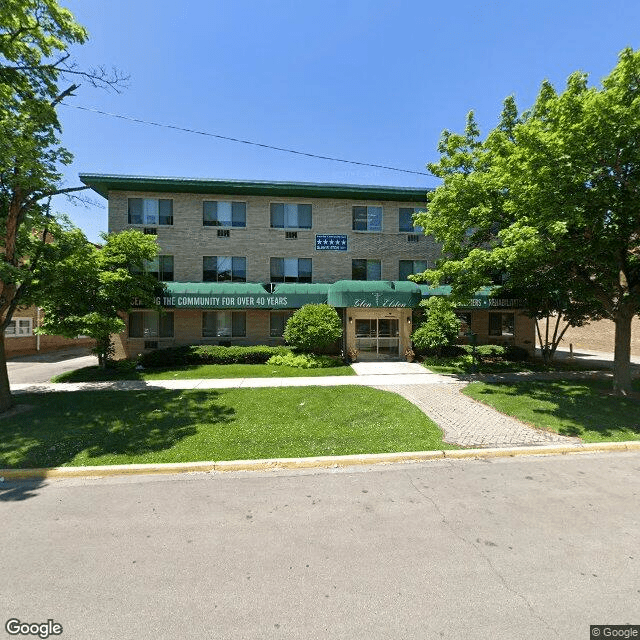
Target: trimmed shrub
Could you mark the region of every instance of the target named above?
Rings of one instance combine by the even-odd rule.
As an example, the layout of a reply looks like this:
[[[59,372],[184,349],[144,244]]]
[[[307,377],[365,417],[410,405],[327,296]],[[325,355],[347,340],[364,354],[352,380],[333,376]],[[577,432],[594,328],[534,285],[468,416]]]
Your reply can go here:
[[[460,325],[460,321],[455,314],[453,305],[444,298],[435,296],[420,305],[425,308],[427,315],[426,321],[415,330],[412,336],[413,343],[420,352],[427,354],[435,354],[439,357],[443,354],[441,349],[454,345],[458,337]]]
[[[290,348],[279,346],[275,347],[265,346],[235,346],[227,347],[215,345],[189,345],[151,351],[142,354],[138,362],[145,367],[154,368],[210,364],[264,364],[273,356],[290,354]]]
[[[463,345],[448,345],[441,347],[440,355],[443,357],[455,358],[466,354],[467,352]]]
[[[343,361],[327,356],[307,354],[297,354],[289,353],[285,355],[280,355],[272,356],[266,364],[282,366],[287,366],[306,369],[334,367],[344,365]]]
[[[510,345],[505,348],[504,354],[504,358],[509,361],[513,361],[515,362],[527,360],[529,357],[529,352],[525,348],[518,346],[514,345]]]
[[[308,304],[297,310],[287,323],[284,333],[284,340],[297,351],[317,353],[328,349],[342,337],[342,323],[334,308],[326,304]]]
[[[481,345],[477,345],[476,350],[476,354],[481,357],[503,357],[505,352],[505,347],[498,345],[488,345],[485,344]],[[463,345],[465,352],[470,354],[473,353],[473,349],[472,345]]]

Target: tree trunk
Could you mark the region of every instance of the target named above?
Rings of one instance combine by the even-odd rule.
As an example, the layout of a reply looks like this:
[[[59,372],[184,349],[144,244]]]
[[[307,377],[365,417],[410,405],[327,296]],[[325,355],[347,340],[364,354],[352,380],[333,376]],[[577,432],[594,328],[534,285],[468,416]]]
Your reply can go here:
[[[10,390],[6,360],[4,338],[4,331],[0,331],[0,414],[13,406],[13,399]]]
[[[615,325],[615,343],[613,375],[614,387],[614,394],[622,396],[626,396],[630,394],[632,390],[631,369],[630,359],[631,353],[631,325],[634,313],[632,307],[624,306],[615,313],[613,318]]]

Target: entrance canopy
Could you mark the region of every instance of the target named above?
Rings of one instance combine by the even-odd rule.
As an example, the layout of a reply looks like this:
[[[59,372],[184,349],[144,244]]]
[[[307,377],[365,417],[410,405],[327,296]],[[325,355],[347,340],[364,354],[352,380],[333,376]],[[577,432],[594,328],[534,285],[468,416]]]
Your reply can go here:
[[[184,309],[293,309],[309,304],[327,303],[335,307],[361,307],[368,308],[401,307],[412,308],[417,306],[421,298],[421,290],[415,283],[407,281],[353,281],[344,280],[331,284],[323,284],[283,283],[276,285],[271,293],[262,283],[202,282],[164,282],[165,289],[155,302],[165,308]]]
[[[370,307],[374,308],[385,307],[405,307],[412,308],[417,306],[421,299],[421,290],[415,283],[408,281],[363,281],[343,280],[337,282],[330,287],[328,295],[328,304],[335,307]]]

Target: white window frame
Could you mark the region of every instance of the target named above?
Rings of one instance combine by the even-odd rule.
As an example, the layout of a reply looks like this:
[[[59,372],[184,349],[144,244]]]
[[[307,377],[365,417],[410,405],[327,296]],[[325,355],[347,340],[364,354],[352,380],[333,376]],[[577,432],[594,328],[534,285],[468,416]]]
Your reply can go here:
[[[400,274],[401,267],[400,262],[412,262],[412,270],[410,275],[418,273],[421,273],[430,268],[429,265],[429,261],[425,259],[415,259],[403,258],[398,260],[398,278],[401,279],[401,272]],[[423,262],[425,265],[425,269],[421,271],[416,270],[415,264],[418,262]]]
[[[313,230],[313,222],[314,218],[313,209],[313,203],[311,202],[298,201],[294,202],[286,202],[282,200],[269,202],[269,227],[273,229],[309,231]],[[309,227],[291,226],[287,224],[287,207],[296,207],[296,222],[299,222],[299,218],[298,207],[302,205],[311,207],[311,226]],[[284,227],[278,227],[272,226],[271,209],[273,205],[280,205],[280,204],[285,206],[284,217]]]
[[[206,339],[231,338],[245,338],[247,335],[247,314],[246,310],[202,310],[202,337]],[[204,328],[204,322],[205,314],[213,314],[215,319],[215,335],[205,335]],[[244,333],[238,334],[233,333],[233,314],[241,314],[244,318]]]
[[[235,200],[215,199],[207,198],[202,201],[202,226],[205,228],[211,228],[218,229],[222,228],[227,229],[242,229],[247,228],[247,222],[248,202],[244,200]],[[231,218],[228,222],[217,219],[215,224],[205,224],[204,213],[204,208],[207,203],[213,203],[214,201],[217,205],[222,204],[226,204],[230,205],[230,210]],[[244,225],[234,226],[233,223],[233,211],[232,213],[233,204],[244,204]]]
[[[174,202],[173,198],[151,198],[140,196],[129,196],[127,199],[127,223],[132,226],[139,226],[154,227],[161,226],[166,227],[173,226],[174,212]],[[142,222],[130,222],[130,200],[142,200]],[[171,223],[168,224],[160,222],[160,200],[171,201]],[[150,214],[146,211],[152,202],[155,202],[155,211]],[[149,218],[145,217],[149,214]]]
[[[300,271],[299,260],[310,260],[311,264],[311,278],[310,282],[313,282],[313,258],[301,257],[294,257],[274,256],[269,258],[270,282],[278,283],[283,282],[300,282]],[[283,277],[282,281],[276,280],[272,280],[271,261],[274,260],[283,260]],[[286,277],[295,278],[297,279],[287,281]]]
[[[420,226],[413,225],[413,219],[412,222],[412,226],[411,230],[404,230],[400,229],[400,209],[413,209],[413,216],[417,213],[424,213],[426,208],[422,207],[400,206],[398,209],[398,227],[399,233],[406,234],[404,233],[415,234],[420,234],[424,232],[424,228]]]
[[[351,221],[352,223],[352,232],[357,233],[372,233],[379,234],[383,233],[384,229],[384,206],[381,204],[374,204],[366,203],[368,204],[353,203],[351,207],[352,211]],[[356,207],[365,207],[367,210],[367,229],[357,229],[357,230],[353,228],[353,209]],[[369,229],[369,208],[380,208],[380,229]]]
[[[4,334],[6,338],[10,338],[33,337],[33,318],[29,317],[13,317],[9,324],[5,330]],[[20,323],[22,322],[27,323],[27,328],[26,332],[21,330]],[[8,333],[10,329],[11,325],[13,325],[14,333]]]

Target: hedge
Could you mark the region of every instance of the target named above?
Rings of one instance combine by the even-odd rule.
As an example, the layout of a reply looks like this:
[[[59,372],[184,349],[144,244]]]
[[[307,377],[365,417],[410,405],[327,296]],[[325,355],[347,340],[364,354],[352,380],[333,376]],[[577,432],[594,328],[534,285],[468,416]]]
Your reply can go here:
[[[209,364],[264,364],[273,356],[290,354],[290,349],[282,346],[232,346],[228,347],[213,345],[189,345],[149,351],[141,355],[138,362],[143,366],[149,368],[154,368]]]

